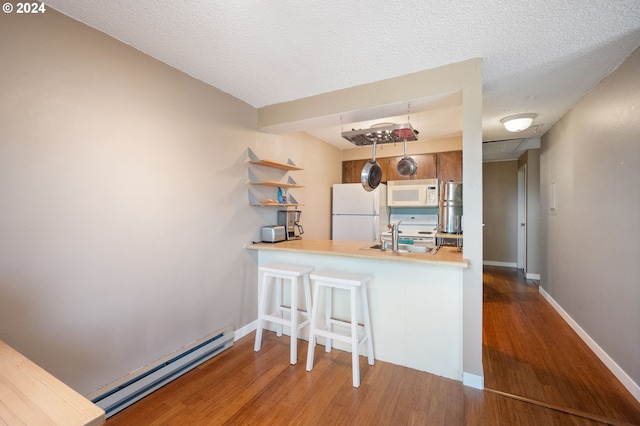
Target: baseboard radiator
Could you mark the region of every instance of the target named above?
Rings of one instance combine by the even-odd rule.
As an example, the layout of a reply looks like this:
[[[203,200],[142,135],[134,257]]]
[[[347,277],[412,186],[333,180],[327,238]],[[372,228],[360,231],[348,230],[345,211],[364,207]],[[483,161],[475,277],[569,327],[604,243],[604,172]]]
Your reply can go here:
[[[87,396],[92,402],[105,410],[107,418],[117,413],[185,373],[213,357],[233,345],[234,335],[233,328],[228,326],[205,337],[161,359],[134,372],[118,381],[98,390]]]

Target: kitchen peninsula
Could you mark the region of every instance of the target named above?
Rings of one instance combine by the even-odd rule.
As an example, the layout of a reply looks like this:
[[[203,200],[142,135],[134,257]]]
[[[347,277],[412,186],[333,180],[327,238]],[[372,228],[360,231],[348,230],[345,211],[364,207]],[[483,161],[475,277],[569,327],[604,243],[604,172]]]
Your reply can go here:
[[[247,245],[246,249],[258,251],[258,264],[262,265],[274,262],[281,262],[310,265],[317,269],[328,268],[356,272],[366,272],[372,275],[368,288],[375,358],[383,361],[416,369],[456,380],[462,381],[462,272],[469,264],[455,248],[443,247],[435,255],[362,249],[373,244],[369,242],[322,240],[296,240],[277,243],[256,243]],[[334,315],[342,318],[348,310],[348,297],[336,294],[334,298]],[[337,348],[347,350],[346,346],[335,344]],[[303,338],[307,338],[306,328],[303,332]],[[323,305],[318,309],[323,312]]]

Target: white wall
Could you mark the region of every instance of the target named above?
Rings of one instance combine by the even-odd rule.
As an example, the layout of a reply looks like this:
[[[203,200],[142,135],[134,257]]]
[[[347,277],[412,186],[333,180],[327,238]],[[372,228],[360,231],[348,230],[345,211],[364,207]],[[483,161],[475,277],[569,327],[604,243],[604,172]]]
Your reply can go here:
[[[255,152],[259,158],[285,162],[289,159],[305,170],[288,172],[285,176],[290,176],[303,188],[296,188],[288,190],[302,206],[297,209],[302,211],[301,220],[304,230],[303,239],[331,239],[331,192],[332,184],[341,182],[342,165],[341,160],[341,150],[316,138],[305,132],[277,136],[259,132]],[[269,224],[275,224],[277,220],[277,212],[280,208],[264,208],[262,214],[266,217]],[[276,188],[269,188],[274,196],[278,194]],[[274,176],[279,176],[277,172]]]
[[[640,142],[640,50],[637,50],[616,70],[599,84],[542,138],[540,162],[543,247],[542,259],[541,286],[564,310],[636,384],[640,384],[640,249]],[[549,202],[551,184],[556,186],[556,208],[552,210]]]
[[[253,149],[281,162],[288,157],[310,170],[300,171],[299,180],[307,184],[298,198],[315,211],[305,215],[305,228],[310,236],[329,236],[329,187],[340,180],[340,151],[307,135],[275,136],[256,131],[257,111],[250,106],[50,9],[38,16],[5,15],[0,26],[0,93],[0,334],[0,338],[79,391],[86,394],[227,324],[242,327],[256,318],[256,260],[242,245],[258,238],[260,226],[275,222],[275,210],[248,206],[247,148]]]

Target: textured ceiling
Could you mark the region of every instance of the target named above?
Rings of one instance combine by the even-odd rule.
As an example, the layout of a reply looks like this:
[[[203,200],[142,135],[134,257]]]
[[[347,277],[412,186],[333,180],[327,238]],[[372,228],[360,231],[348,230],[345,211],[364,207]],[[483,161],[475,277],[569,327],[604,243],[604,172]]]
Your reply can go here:
[[[256,107],[260,107],[411,73],[477,57],[483,59],[483,140],[489,141],[540,136],[640,45],[640,0],[491,1],[461,0],[408,0],[404,1],[372,0],[365,2],[334,0],[231,1],[199,0],[49,0],[48,5]],[[515,135],[505,131],[499,121],[502,117],[523,112],[536,112],[537,135],[531,130]],[[433,137],[456,133],[456,124],[446,125],[453,110],[441,111],[438,130],[420,128],[418,121],[427,121],[416,106],[410,120],[423,133]],[[335,129],[308,129],[338,146],[341,140]],[[431,105],[429,115],[438,109]]]

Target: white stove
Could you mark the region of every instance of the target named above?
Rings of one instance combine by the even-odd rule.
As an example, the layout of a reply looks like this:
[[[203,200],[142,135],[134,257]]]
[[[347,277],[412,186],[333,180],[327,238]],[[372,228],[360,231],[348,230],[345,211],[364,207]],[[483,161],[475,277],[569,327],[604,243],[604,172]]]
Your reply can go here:
[[[423,246],[436,247],[436,235],[438,228],[438,214],[390,214],[390,223],[394,224],[401,222],[398,228],[398,244],[411,244]],[[391,242],[391,231],[388,230],[381,233],[381,239],[390,246]]]

